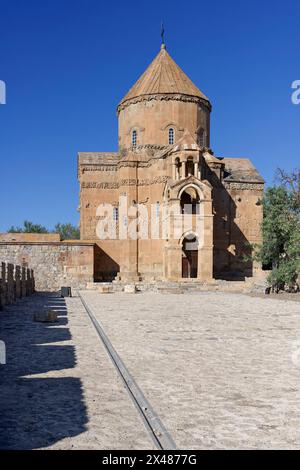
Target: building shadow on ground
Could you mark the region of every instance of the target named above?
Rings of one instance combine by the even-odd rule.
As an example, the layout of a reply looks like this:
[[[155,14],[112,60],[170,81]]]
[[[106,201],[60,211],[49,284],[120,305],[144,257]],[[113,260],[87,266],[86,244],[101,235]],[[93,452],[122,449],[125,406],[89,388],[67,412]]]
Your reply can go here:
[[[56,295],[39,293],[29,298],[24,299],[0,312],[0,339],[6,343],[6,365],[0,365],[0,449],[34,449],[47,447],[62,439],[76,436],[86,430],[86,424],[88,420],[83,395],[81,378],[72,377],[72,370],[76,364],[76,356],[74,346],[64,343],[72,338],[68,326],[67,308],[64,300]],[[57,311],[58,317],[58,322],[54,324],[34,322],[33,317],[34,313],[50,308]],[[47,377],[42,376],[47,373]]]

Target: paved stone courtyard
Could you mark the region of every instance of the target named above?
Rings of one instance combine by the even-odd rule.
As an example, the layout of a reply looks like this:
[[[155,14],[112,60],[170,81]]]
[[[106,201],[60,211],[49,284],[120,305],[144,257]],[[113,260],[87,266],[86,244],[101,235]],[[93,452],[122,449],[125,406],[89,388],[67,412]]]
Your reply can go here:
[[[85,296],[114,345],[180,448],[272,448],[300,447],[300,353],[298,367],[292,362],[292,357],[297,360],[296,350],[300,348],[300,303],[257,298],[237,294],[207,293],[178,295],[174,294],[106,295],[89,292]]]
[[[39,448],[56,449],[152,449],[152,443],[123,386],[78,298],[64,300],[47,295],[35,295],[12,306],[0,313],[0,338],[6,342],[7,352],[7,364],[0,367],[0,448],[13,449],[35,449]],[[58,325],[33,322],[32,317],[34,312],[42,310],[44,306],[55,309],[59,316]]]
[[[225,293],[145,294],[100,294],[94,291],[86,291],[82,294],[121,357],[180,449],[223,449],[300,448],[300,307],[298,302]],[[110,361],[78,298],[62,300],[49,296],[36,295],[7,309],[0,314],[0,339],[6,341],[8,352],[7,365],[0,368],[0,448],[105,449],[152,449],[153,445],[122,383]],[[54,306],[59,312],[59,323],[51,326],[32,322],[32,312],[46,304]]]

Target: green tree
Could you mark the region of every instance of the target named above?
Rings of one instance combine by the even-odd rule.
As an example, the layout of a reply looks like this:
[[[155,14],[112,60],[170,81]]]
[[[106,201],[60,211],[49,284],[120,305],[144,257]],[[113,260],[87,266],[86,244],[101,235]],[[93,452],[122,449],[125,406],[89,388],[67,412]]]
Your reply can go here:
[[[300,170],[297,170],[289,174],[279,169],[277,173],[277,178],[279,185],[268,188],[264,196],[263,203],[263,219],[262,230],[263,242],[261,246],[255,248],[255,258],[264,264],[272,267],[272,271],[268,278],[270,285],[277,290],[287,288],[291,290],[298,288],[297,282],[300,271]]]
[[[54,232],[60,234],[61,240],[72,239],[80,239],[80,232],[79,228],[75,226],[70,223],[63,224],[58,222],[55,226]]]
[[[66,224],[58,223],[56,224],[54,230],[50,231],[43,226],[39,224],[35,224],[31,221],[25,220],[22,227],[17,227],[13,226],[7,231],[10,233],[60,233],[61,240],[72,239],[80,239],[80,229],[70,223],[64,223]]]
[[[300,169],[294,170],[290,173],[288,173],[281,169],[277,169],[276,178],[280,186],[284,187],[289,193],[291,197],[292,202],[291,207],[292,210],[299,214],[300,208]]]
[[[31,221],[25,220],[23,224],[23,227],[16,227],[12,226],[8,231],[10,233],[49,233],[49,231],[43,226],[39,224],[35,224]]]

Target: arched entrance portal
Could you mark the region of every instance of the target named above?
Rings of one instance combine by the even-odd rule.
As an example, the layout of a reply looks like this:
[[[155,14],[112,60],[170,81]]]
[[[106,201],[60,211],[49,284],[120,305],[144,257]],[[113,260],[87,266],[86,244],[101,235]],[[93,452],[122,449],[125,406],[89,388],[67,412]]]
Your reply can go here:
[[[194,233],[186,236],[183,240],[182,245],[182,278],[197,278],[198,274],[198,240]]]

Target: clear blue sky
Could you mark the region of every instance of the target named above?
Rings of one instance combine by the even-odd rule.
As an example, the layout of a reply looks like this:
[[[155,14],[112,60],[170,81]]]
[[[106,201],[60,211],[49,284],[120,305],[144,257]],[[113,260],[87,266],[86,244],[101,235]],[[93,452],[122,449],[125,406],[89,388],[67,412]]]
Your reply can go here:
[[[196,0],[182,2],[153,0],[149,2],[133,1],[67,0],[0,0],[0,79],[7,83],[7,105],[0,105],[1,210],[0,231],[4,231],[11,225],[21,224],[26,218],[51,228],[57,221],[78,223],[78,187],[76,171],[76,155],[78,151],[115,151],[117,147],[117,128],[116,105],[160,50],[160,21],[164,19],[168,51],[199,88],[209,97],[213,105],[211,146],[217,156],[249,156],[268,183],[272,183],[274,172],[278,166],[291,170],[299,165],[299,139],[300,107],[291,104],[291,83],[300,77],[300,4],[295,1],[261,1],[220,0],[207,2]]]

